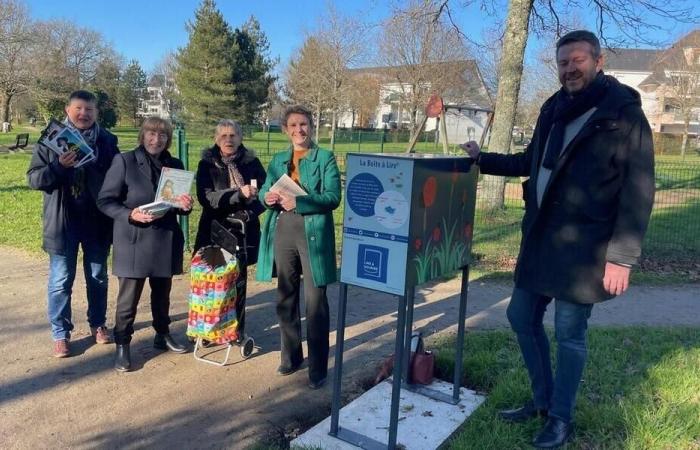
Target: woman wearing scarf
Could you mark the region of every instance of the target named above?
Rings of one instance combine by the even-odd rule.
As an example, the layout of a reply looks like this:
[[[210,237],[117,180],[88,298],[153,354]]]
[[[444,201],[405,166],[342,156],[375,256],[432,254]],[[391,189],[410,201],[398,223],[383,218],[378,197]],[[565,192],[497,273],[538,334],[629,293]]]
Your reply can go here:
[[[242,143],[242,130],[240,125],[232,120],[224,119],[216,125],[214,146],[203,151],[196,175],[197,198],[203,209],[195,242],[195,252],[201,248],[212,244],[211,237],[212,222],[216,221],[223,226],[230,229],[233,225],[227,221],[228,216],[243,220],[246,224],[247,260],[243,267],[242,277],[247,277],[247,266],[256,263],[260,238],[260,223],[258,217],[265,209],[257,198],[258,186],[262,186],[266,179],[265,170],[253,151],[246,148]],[[239,330],[244,331],[245,309],[238,311]],[[240,295],[245,298],[245,283],[241,283],[244,291]]]
[[[168,121],[152,117],[145,120],[139,133],[139,146],[134,150],[116,156],[106,176],[97,204],[101,211],[114,219],[113,274],[119,278],[119,291],[117,301],[114,339],[117,345],[115,367],[117,371],[131,371],[131,363],[129,345],[134,331],[133,327],[138,303],[147,277],[151,288],[151,308],[156,335],[154,341],[155,348],[184,354],[186,348],[177,343],[169,333],[170,319],[169,315],[170,293],[173,275],[182,273],[184,242],[184,237],[177,221],[177,215],[187,214],[191,211],[193,200],[189,193],[174,197],[181,207],[170,210],[161,217],[142,212],[138,207],[154,200],[160,174],[163,167],[183,169],[183,163],[167,152],[172,140],[172,126]]]

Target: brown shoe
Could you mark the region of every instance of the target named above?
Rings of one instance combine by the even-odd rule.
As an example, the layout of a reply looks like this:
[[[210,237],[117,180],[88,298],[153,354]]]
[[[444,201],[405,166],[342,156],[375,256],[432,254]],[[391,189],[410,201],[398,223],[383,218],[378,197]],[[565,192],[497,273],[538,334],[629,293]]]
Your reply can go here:
[[[55,340],[54,343],[53,356],[57,358],[64,358],[70,356],[69,342],[67,339]]]
[[[91,333],[94,338],[97,344],[109,344],[113,342],[106,327],[102,326],[100,327],[91,328]]]

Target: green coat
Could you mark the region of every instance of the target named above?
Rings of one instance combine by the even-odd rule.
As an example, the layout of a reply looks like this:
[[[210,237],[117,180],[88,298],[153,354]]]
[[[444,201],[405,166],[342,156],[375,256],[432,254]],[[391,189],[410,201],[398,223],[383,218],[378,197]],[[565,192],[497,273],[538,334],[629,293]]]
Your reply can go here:
[[[340,175],[334,154],[313,144],[305,158],[301,159],[299,164],[300,184],[308,194],[296,197],[296,212],[304,217],[306,237],[314,285],[318,288],[337,281],[335,243],[335,233],[332,212],[339,206],[341,199]],[[275,229],[280,210],[276,205],[266,214],[263,225],[255,278],[260,281],[270,281],[274,272],[274,247]],[[276,154],[270,162],[267,172],[267,178],[259,193],[259,198],[263,199],[270,188],[283,174],[287,174],[292,154],[292,147],[284,151]]]

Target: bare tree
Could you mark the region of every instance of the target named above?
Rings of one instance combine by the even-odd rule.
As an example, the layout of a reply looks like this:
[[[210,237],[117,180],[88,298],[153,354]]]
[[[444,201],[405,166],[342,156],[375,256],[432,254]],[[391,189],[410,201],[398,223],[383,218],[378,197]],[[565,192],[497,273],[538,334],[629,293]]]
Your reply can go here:
[[[315,139],[318,143],[321,113],[330,106],[327,93],[333,89],[328,84],[329,78],[319,69],[330,56],[327,48],[316,37],[307,37],[299,51],[296,59],[290,61],[285,74],[285,93],[292,102],[304,104],[313,109],[315,117],[316,129]]]
[[[395,10],[392,16],[384,23],[382,36],[380,40],[378,61],[380,65],[388,66],[389,79],[395,83],[401,102],[409,110],[412,133],[416,131],[418,120],[418,111],[422,110],[432,94],[440,95],[449,88],[459,83],[462,70],[460,64],[449,64],[467,59],[468,52],[460,37],[438,14],[439,6],[437,2],[432,0],[421,1],[413,0],[405,9]]]
[[[347,106],[352,115],[352,121],[351,125],[353,128],[357,124],[361,127],[367,127],[369,118],[375,113],[379,104],[380,83],[379,79],[375,74],[367,73],[351,73],[347,85]]]
[[[101,34],[94,30],[80,27],[69,21],[49,21],[36,23],[33,28],[35,39],[30,62],[33,78],[29,91],[45,120],[61,114],[66,97],[72,90],[86,87],[93,83],[100,63],[105,58],[116,58],[113,51],[106,45]]]
[[[327,92],[328,97],[327,102],[331,115],[331,148],[334,148],[338,113],[347,106],[351,86],[348,81],[350,77],[349,68],[358,62],[363,54],[364,43],[366,39],[367,27],[360,21],[354,18],[341,15],[329,2],[326,13],[319,20],[319,29],[316,35],[324,49],[326,55],[317,69],[327,76],[325,85],[330,88]]]
[[[181,106],[178,102],[178,93],[174,81],[177,68],[177,61],[175,52],[168,52],[155,64],[150,76],[163,75],[164,83],[162,89],[162,95],[168,106],[168,110],[171,120],[178,123],[180,119]]]
[[[660,18],[669,23],[694,23],[698,20],[692,9],[697,0],[678,0],[671,2],[664,0],[510,0],[506,22],[499,71],[499,79],[494,121],[490,142],[490,151],[509,153],[515,116],[523,69],[524,54],[530,30],[537,34],[552,32],[556,37],[568,31],[560,19],[571,11],[586,9],[593,12],[596,19],[595,29],[605,46],[624,46],[632,43],[661,44],[649,38],[648,30],[661,28],[654,20]],[[492,5],[491,0],[441,0],[437,9],[436,20],[447,17],[460,34],[459,25],[454,23],[451,10],[455,3],[463,7]],[[492,209],[503,208],[505,180],[486,177],[484,188],[490,194],[485,206]],[[610,34],[611,25],[615,25],[619,34]]]
[[[24,5],[15,0],[0,0],[0,53],[0,122],[10,122],[10,105],[13,98],[26,92],[32,75],[28,62],[32,42],[30,30],[31,23],[27,9]]]

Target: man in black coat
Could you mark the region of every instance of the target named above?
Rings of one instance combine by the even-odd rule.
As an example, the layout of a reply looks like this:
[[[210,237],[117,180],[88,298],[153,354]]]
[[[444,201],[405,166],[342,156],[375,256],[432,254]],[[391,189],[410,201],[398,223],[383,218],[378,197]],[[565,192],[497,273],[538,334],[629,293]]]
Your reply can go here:
[[[563,87],[542,105],[532,141],[523,153],[512,155],[482,153],[474,141],[461,146],[479,165],[482,173],[507,176],[530,176],[525,185],[526,212],[522,224],[522,240],[515,272],[515,288],[506,314],[516,334],[531,382],[534,399],[521,408],[500,412],[501,417],[511,422],[539,416],[548,417],[546,425],[532,443],[538,448],[552,448],[563,444],[572,437],[575,399],[587,356],[586,330],[593,304],[621,294],[628,288],[630,270],[638,261],[654,198],[654,167],[652,133],[642,110],[639,93],[602,73],[603,59],[598,38],[592,32],[580,30],[566,34],[557,42],[556,51],[559,79]],[[551,300],[555,298],[555,335],[558,343],[556,373],[552,372],[548,339],[542,324],[543,315]]]
[[[54,343],[54,357],[65,357],[70,355],[70,334],[74,327],[71,316],[71,294],[76,271],[78,248],[83,247],[83,265],[87,287],[88,320],[93,336],[97,343],[105,344],[111,341],[105,326],[108,288],[107,262],[112,236],[112,221],[96,208],[96,199],[112,160],[119,151],[116,137],[96,123],[97,114],[96,97],[88,91],[75,91],[70,95],[68,104],[65,109],[67,116],[64,124],[77,130],[96,153],[96,159],[77,168],[79,153],[67,151],[60,156],[44,145],[36,144],[27,174],[29,187],[44,191],[43,216],[43,248],[49,255],[48,312]]]

